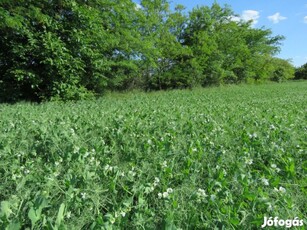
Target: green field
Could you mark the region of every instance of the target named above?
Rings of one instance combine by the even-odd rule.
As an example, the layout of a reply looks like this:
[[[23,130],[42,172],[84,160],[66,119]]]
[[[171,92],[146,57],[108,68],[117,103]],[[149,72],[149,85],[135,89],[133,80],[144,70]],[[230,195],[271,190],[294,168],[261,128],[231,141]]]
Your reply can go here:
[[[187,229],[260,229],[264,216],[282,219],[302,219],[306,227],[307,180],[307,82],[292,82],[280,84],[232,86],[214,88],[147,93],[133,92],[124,94],[112,93],[96,101],[87,101],[63,103],[55,102],[36,104],[21,103],[13,105],[0,104],[0,229]]]

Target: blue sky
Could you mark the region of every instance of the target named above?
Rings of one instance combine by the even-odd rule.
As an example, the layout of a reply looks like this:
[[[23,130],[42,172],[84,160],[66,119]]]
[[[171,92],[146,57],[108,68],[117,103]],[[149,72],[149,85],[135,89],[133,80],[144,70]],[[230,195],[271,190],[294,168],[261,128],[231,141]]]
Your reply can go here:
[[[307,0],[231,0],[215,0],[222,6],[226,4],[230,5],[233,10],[236,14],[239,14],[242,19],[254,19],[254,27],[259,28],[264,27],[272,30],[273,35],[282,35],[286,37],[281,48],[281,52],[276,56],[286,59],[291,59],[293,64],[296,66],[300,66],[305,63],[307,63]],[[172,0],[171,2],[172,6],[179,4],[186,6],[188,11],[196,6],[207,5],[211,6],[214,0]]]

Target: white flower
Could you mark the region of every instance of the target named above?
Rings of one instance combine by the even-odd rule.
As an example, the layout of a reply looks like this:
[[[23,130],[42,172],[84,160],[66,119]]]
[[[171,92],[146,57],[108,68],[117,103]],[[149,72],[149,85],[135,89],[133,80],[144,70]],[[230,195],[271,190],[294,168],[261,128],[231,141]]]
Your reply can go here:
[[[254,139],[252,138],[257,138],[257,133],[252,133],[254,134],[248,134],[249,136],[249,138]]]
[[[29,174],[30,172],[27,168],[24,172],[25,174]]]
[[[276,164],[271,164],[272,169],[275,169],[277,173],[280,172],[280,168],[278,168]]]
[[[112,171],[113,169],[113,167],[107,164],[104,168],[105,171]]]
[[[277,166],[276,164],[271,164],[271,166],[274,170]]]
[[[245,160],[245,164],[251,165],[252,163],[253,165],[253,159],[247,158]]]
[[[261,179],[261,180],[264,185],[268,186],[269,184],[269,183],[268,179],[264,178]]]
[[[162,164],[162,168],[166,168],[167,166],[167,161],[164,161]]]
[[[155,187],[160,183],[160,179],[156,177],[155,178],[154,183],[154,187]]]
[[[167,198],[169,196],[168,192],[163,192],[162,196],[164,197],[162,198]]]
[[[74,149],[74,153],[78,153],[80,149],[80,147],[75,146]]]
[[[272,124],[271,123],[270,128],[271,130],[275,130],[277,128]]]
[[[125,217],[126,213],[124,211],[120,211],[122,212],[120,214],[123,216],[121,217]]]
[[[213,202],[216,198],[216,195],[212,194],[210,197],[210,198]]]
[[[199,196],[205,198],[208,196],[205,191],[204,189],[200,189],[199,187],[197,194]]]
[[[278,190],[275,186],[274,189],[275,192],[284,193],[286,192],[286,189],[284,187],[280,186]]]
[[[82,199],[86,199],[86,193],[84,192],[85,193],[81,192],[81,195]]]
[[[174,192],[173,191],[173,189],[172,188],[168,188],[167,191],[166,191],[162,193],[158,193],[158,197],[161,198],[168,198],[170,193]]]
[[[197,148],[192,148],[192,152],[196,152],[197,150]]]
[[[132,171],[129,171],[128,174],[133,177],[136,175],[136,172]]]
[[[71,216],[71,211],[68,211],[66,215],[67,218],[69,219]]]
[[[90,154],[87,150],[85,154],[84,153],[84,158],[88,157]]]
[[[286,191],[287,190],[283,187],[281,186],[280,185],[279,190],[281,193],[285,193]]]

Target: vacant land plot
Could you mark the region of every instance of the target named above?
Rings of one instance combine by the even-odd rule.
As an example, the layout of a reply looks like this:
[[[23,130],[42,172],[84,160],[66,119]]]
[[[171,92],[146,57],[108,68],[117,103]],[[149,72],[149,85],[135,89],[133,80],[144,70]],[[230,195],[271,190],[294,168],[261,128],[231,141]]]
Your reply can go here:
[[[278,217],[285,220],[295,218],[306,221],[307,185],[307,82],[253,86],[239,86],[151,93],[112,94],[96,101],[61,103],[0,105],[0,228],[15,229],[24,228],[45,229],[211,229],[215,228],[240,229],[260,228],[264,217]]]

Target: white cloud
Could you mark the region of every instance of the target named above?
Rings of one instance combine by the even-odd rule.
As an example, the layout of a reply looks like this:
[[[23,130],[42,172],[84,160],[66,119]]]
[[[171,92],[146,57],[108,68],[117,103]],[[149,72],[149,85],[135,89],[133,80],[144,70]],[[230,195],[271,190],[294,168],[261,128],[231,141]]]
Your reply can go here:
[[[304,19],[304,23],[306,23],[307,25],[307,16],[305,16]]]
[[[238,16],[233,16],[235,15],[229,17],[230,21],[236,22],[240,22],[241,18]]]
[[[278,12],[273,15],[269,16],[268,15],[268,19],[274,23],[275,24],[276,24],[283,20],[287,19],[287,17],[281,16],[282,15]]]
[[[243,12],[241,16],[241,19],[245,21],[249,21],[251,20],[253,21],[253,25],[256,25],[258,22],[259,17],[260,19],[260,13],[258,11],[252,10],[247,10],[243,11]]]

